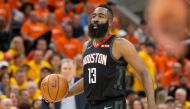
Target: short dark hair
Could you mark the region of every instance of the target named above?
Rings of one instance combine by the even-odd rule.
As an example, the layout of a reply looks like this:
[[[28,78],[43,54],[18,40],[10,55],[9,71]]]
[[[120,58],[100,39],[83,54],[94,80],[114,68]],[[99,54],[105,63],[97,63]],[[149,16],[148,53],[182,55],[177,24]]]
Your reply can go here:
[[[46,69],[50,74],[53,73],[52,69],[45,66],[41,68],[40,71],[40,72],[44,72]]]
[[[27,7],[31,7],[32,10],[34,10],[34,5],[32,3],[28,2],[23,2],[21,5],[20,9],[19,10],[25,14],[26,14],[25,11]]]
[[[21,67],[16,70],[16,74],[21,73],[25,73],[27,71],[22,67]]]
[[[106,8],[113,18],[113,12],[111,8],[106,4],[102,4],[97,7],[99,7]]]

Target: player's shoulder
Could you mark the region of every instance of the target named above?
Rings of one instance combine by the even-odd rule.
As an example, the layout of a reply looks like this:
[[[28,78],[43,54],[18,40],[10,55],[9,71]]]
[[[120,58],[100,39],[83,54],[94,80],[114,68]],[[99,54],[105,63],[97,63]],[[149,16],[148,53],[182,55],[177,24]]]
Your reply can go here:
[[[91,40],[88,40],[84,42],[84,46],[87,46]]]
[[[121,53],[122,55],[122,56],[127,54],[130,53],[135,52],[135,48],[133,44],[131,42],[124,38],[120,37],[117,38],[116,37],[113,43],[113,48],[117,53]]]
[[[116,35],[116,37],[113,43],[115,43],[113,44],[118,46],[119,45],[132,46],[133,46],[133,44],[125,38],[121,37],[117,37]]]
[[[84,42],[83,45],[83,53],[85,51],[88,45],[91,40],[88,40]]]

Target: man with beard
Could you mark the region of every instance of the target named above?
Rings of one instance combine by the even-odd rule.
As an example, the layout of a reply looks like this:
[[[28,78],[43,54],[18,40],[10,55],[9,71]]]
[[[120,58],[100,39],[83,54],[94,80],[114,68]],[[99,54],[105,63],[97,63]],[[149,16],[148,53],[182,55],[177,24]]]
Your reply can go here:
[[[87,99],[87,102],[84,109],[126,109],[125,90],[126,90],[125,83],[125,71],[128,62],[135,69],[137,73],[136,73],[145,88],[145,90],[148,99],[149,109],[156,109],[154,95],[153,83],[151,77],[148,72],[142,60],[139,56],[134,47],[130,42],[122,38],[119,38],[115,36],[110,34],[108,31],[112,24],[113,20],[113,13],[111,9],[106,5],[99,5],[93,12],[89,27],[89,35],[91,36],[91,40],[87,41],[84,46],[83,59],[83,73],[84,77],[77,82],[68,92],[67,97],[73,96],[78,94],[84,91],[84,93]]]

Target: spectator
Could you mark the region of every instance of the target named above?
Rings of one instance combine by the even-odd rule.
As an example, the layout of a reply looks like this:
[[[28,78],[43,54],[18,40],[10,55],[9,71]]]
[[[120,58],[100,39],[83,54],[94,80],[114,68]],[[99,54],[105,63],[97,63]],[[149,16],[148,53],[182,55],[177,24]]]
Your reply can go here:
[[[177,62],[177,58],[174,56],[175,55],[170,52],[166,51],[166,68],[165,72],[166,72],[173,69],[173,63]]]
[[[148,105],[147,98],[145,97],[140,99],[142,100],[141,101],[143,105],[144,109],[148,109]]]
[[[24,15],[25,19],[24,17],[24,21],[25,21],[29,18],[30,14],[34,9],[34,7],[32,3],[28,2],[22,2],[22,4],[20,8],[20,10]]]
[[[18,108],[23,109],[30,109],[29,95],[29,92],[26,90],[20,90],[19,95],[19,101]]]
[[[37,5],[38,1],[34,0],[23,0],[23,2],[25,2],[32,3],[34,6]]]
[[[71,25],[66,25],[64,26],[65,34],[65,38],[61,40],[60,39],[56,45],[56,48],[55,48],[57,52],[63,55],[64,57],[69,58],[74,58],[75,55],[76,57],[76,55],[81,53],[82,51],[82,43],[77,40],[78,39],[73,38],[72,33],[73,35],[73,31]]]
[[[144,43],[141,47],[141,51],[139,53],[140,56],[143,60],[147,68],[147,69],[151,75],[152,78],[154,83],[154,88],[156,89],[157,86],[156,81],[156,69],[154,61],[152,59],[151,55],[154,49],[154,45],[153,44],[149,42],[150,43]],[[138,83],[140,82],[138,78],[135,77],[134,80],[133,89],[138,92],[139,95],[143,97],[145,96],[144,90],[142,85]],[[129,72],[134,72],[133,70]]]
[[[138,39],[139,39],[139,41],[140,43],[145,42],[148,37],[147,36],[147,32],[146,21],[145,20],[141,20],[139,28],[134,32],[134,36]]]
[[[96,6],[100,4],[106,4],[107,2],[107,0],[100,0],[102,1],[98,0],[89,0],[87,1],[95,5]]]
[[[49,0],[39,0],[37,6],[35,8],[34,13],[36,14],[40,21],[45,21],[45,19],[47,16],[49,12],[47,5],[48,1]]]
[[[35,99],[32,104],[32,109],[45,109],[43,107],[42,100],[38,99]]]
[[[165,104],[166,104],[168,108],[174,109],[175,107],[175,101],[173,97],[171,96],[167,96],[165,99]]]
[[[1,45],[0,43],[0,50],[4,52],[8,50],[10,41],[11,41],[11,31],[6,31],[6,27],[5,18],[4,18],[0,16],[0,37],[1,35],[0,41]]]
[[[13,105],[11,99],[7,99],[9,98],[2,100],[0,108],[3,109],[11,109],[9,108]]]
[[[80,23],[83,29],[87,26],[88,26],[89,22],[90,16],[94,9],[93,6],[93,4],[92,4],[88,2],[87,2],[84,7],[84,12],[80,14]]]
[[[19,94],[19,90],[17,86],[15,85],[11,85],[11,93],[14,93],[16,96],[17,98]],[[11,94],[10,93],[10,95],[11,95]]]
[[[179,84],[180,76],[182,73],[182,65],[180,63],[176,62],[177,63],[173,63],[173,69],[167,72],[166,71],[162,77],[161,76],[160,83],[166,88],[170,88],[168,87],[172,85],[173,86],[178,86]]]
[[[24,70],[26,69],[23,69],[22,67],[20,68],[16,71],[16,77],[14,78],[13,76],[11,79],[11,84],[12,86],[16,86],[19,90],[22,90],[27,88],[27,84],[28,84],[26,75],[28,75],[25,73],[28,73]]]
[[[82,13],[84,5],[85,5],[85,1],[77,0],[71,0],[71,1],[74,5],[74,10],[75,14],[79,14]]]
[[[25,58],[24,54],[20,53],[16,54],[15,54],[14,58],[12,60],[11,64],[9,68],[9,72],[14,78],[15,76],[16,70],[20,67],[22,66],[27,62]]]
[[[72,82],[70,81],[76,77],[76,63],[71,59],[66,58],[62,60],[61,63],[61,70],[60,74],[64,76],[68,82]]]
[[[8,97],[10,96],[11,88],[10,81],[10,77],[8,73],[3,73],[0,77],[0,83],[1,81],[0,86],[0,92]]]
[[[12,21],[15,22],[16,21],[18,23],[22,24],[24,21],[24,13],[19,10],[18,11],[19,6],[17,9],[13,9],[12,11],[13,15],[13,17]],[[12,0],[7,0],[12,2],[14,1]],[[15,3],[18,1],[20,0],[15,0]],[[20,4],[20,3],[19,2],[19,4]]]
[[[45,23],[39,22],[39,20],[36,14],[32,11],[29,16],[29,20],[25,22],[21,28],[21,32],[23,39],[29,41],[29,42],[33,42],[35,39],[39,37],[43,34],[48,31],[48,27],[44,24]]]
[[[127,106],[131,109],[132,104],[135,99],[136,99],[137,95],[135,91],[129,88],[129,89],[126,90],[126,100]]]
[[[156,103],[159,104],[163,104],[166,98],[166,97],[168,94],[167,90],[165,90],[165,88],[161,86],[159,86],[156,90],[155,97],[156,95]]]
[[[6,53],[5,56],[6,54],[7,58],[13,59],[14,56],[19,53],[24,54],[25,54],[25,51],[23,39],[19,36],[17,36],[13,38],[10,44],[10,48],[9,49]]]
[[[113,23],[111,29],[111,33],[118,36],[126,36],[127,34],[127,32],[126,31],[121,29],[121,24],[120,20],[118,16],[114,16],[113,21]]]
[[[10,27],[10,23],[12,18],[11,8],[10,10],[9,4],[8,6],[5,2],[5,0],[1,0],[0,3],[0,11],[1,9],[0,17],[2,17],[3,18],[5,22],[4,21],[5,25],[5,28],[3,28],[7,31],[9,31]]]
[[[18,105],[18,94],[11,92],[10,95],[10,99],[12,100],[13,106],[17,107]]]
[[[165,50],[163,48],[159,47],[156,46],[156,48],[154,54],[152,54],[152,58],[154,62],[157,69],[157,81],[159,81],[161,76],[165,73],[166,69],[167,58],[167,54]]]
[[[134,33],[135,29],[134,26],[130,25],[127,29],[127,35],[123,36],[125,38],[130,41],[130,42],[136,46],[139,44],[139,38],[138,40],[135,36],[134,38]]]
[[[69,59],[63,59],[62,62],[61,69],[61,73],[66,79],[69,83],[70,84],[69,87],[73,87],[72,86],[75,82],[79,80],[79,78],[76,78],[76,64],[73,60]],[[61,109],[83,109],[84,105],[84,95],[82,94],[72,97],[70,97],[61,101]]]
[[[43,59],[43,51],[41,50],[35,50],[34,53],[34,57],[31,61],[30,60],[28,64],[30,67],[30,69],[27,76],[28,79],[31,80],[39,79],[40,77],[40,70],[42,67],[46,67],[50,68],[51,67],[49,63]]]
[[[59,9],[55,10],[55,13],[54,11],[57,20],[59,24],[64,25],[71,22],[72,21],[72,17],[74,16],[73,10],[74,8],[73,4],[69,1],[68,0],[64,3],[66,4],[61,8],[57,8]]]
[[[185,75],[181,75],[180,78],[179,82],[179,86],[185,89],[189,88],[188,85],[188,81],[186,76]]]
[[[36,81],[34,81],[37,85],[38,83],[38,88],[40,88],[41,82],[46,76],[53,73],[51,69],[47,67],[42,67],[40,70],[40,78],[34,80]]]
[[[51,58],[50,63],[52,67],[53,72],[56,73],[60,73],[61,67],[61,61],[62,57],[58,54],[54,54]]]
[[[73,35],[71,35],[75,38],[80,38],[84,37],[84,31],[80,23],[80,16],[77,14],[76,13],[73,17],[73,21],[72,19],[73,23],[72,21],[73,31]]]
[[[59,24],[54,14],[50,13],[52,14],[48,14],[46,20],[46,25],[49,26],[50,29],[52,33],[52,39],[53,43],[57,43],[58,40],[64,36],[65,36],[64,33],[63,29],[62,28]]]
[[[7,2],[10,6],[11,10],[15,10],[18,9],[21,4],[20,5],[20,0],[7,0]]]
[[[25,17],[23,13],[18,10],[13,10],[13,17],[11,23],[12,36],[15,36],[20,35],[20,29],[22,25],[25,20]]]
[[[178,88],[175,93],[175,100],[176,106],[182,106],[182,109],[186,109],[190,108],[190,102],[188,101],[187,100],[187,93],[185,89],[179,88]]]
[[[66,2],[62,0],[48,0],[48,6],[51,12],[53,12],[58,9],[62,8],[66,5],[64,3]]]
[[[11,107],[9,108],[11,109],[19,109],[17,107],[13,106]]]
[[[35,49],[37,50],[41,50],[43,53],[43,60],[49,61],[50,57],[53,55],[52,49],[51,51],[48,47],[48,43],[46,39],[41,38],[37,40],[34,48],[35,48],[34,50],[30,51],[30,52],[27,57],[27,58],[30,62],[33,58],[34,56]]]
[[[6,61],[1,61],[0,64],[0,76],[3,74],[8,73],[8,71],[9,63]]]
[[[138,99],[135,99],[132,103],[131,109],[144,109],[143,104],[140,99],[136,98]]]
[[[28,81],[27,88],[28,93],[29,91],[29,96],[30,104],[32,104],[34,100],[40,98],[41,96],[40,90],[38,88],[37,84],[33,83],[35,82],[30,81],[29,83]]]
[[[83,12],[83,8],[85,4],[85,2],[83,1],[79,1],[81,0],[74,2],[71,0],[71,1],[74,5],[74,10],[72,10],[76,13],[74,14],[79,14]],[[75,1],[76,0],[74,0],[74,1]]]
[[[167,107],[167,105],[163,103],[158,105],[158,109],[169,109],[169,107]]]

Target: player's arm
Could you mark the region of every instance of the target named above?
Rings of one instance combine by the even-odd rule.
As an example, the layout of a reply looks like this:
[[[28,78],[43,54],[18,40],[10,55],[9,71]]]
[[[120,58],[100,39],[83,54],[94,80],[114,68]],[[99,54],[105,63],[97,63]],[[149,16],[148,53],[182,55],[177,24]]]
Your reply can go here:
[[[117,52],[116,55],[116,56],[120,58],[121,57],[123,57],[125,60],[126,61],[135,69],[136,73],[136,74],[142,82],[143,85],[145,89],[146,94],[148,99],[149,109],[156,109],[155,99],[154,94],[153,81],[151,77],[149,72],[147,70],[143,61],[139,55],[138,54],[134,46],[128,41],[122,38],[118,38],[114,41],[113,52]]]
[[[67,95],[65,96],[67,97],[74,96],[79,94],[83,92],[84,90],[83,81],[84,81],[82,77],[80,80],[75,83],[73,87],[70,88]]]
[[[83,92],[84,90],[84,84],[83,86],[84,82],[82,81],[84,81],[82,77],[81,79],[74,84],[73,87],[70,88],[67,95],[65,96],[67,97],[74,96],[79,94]],[[88,42],[88,41],[84,43],[83,48],[83,54],[87,46]]]

